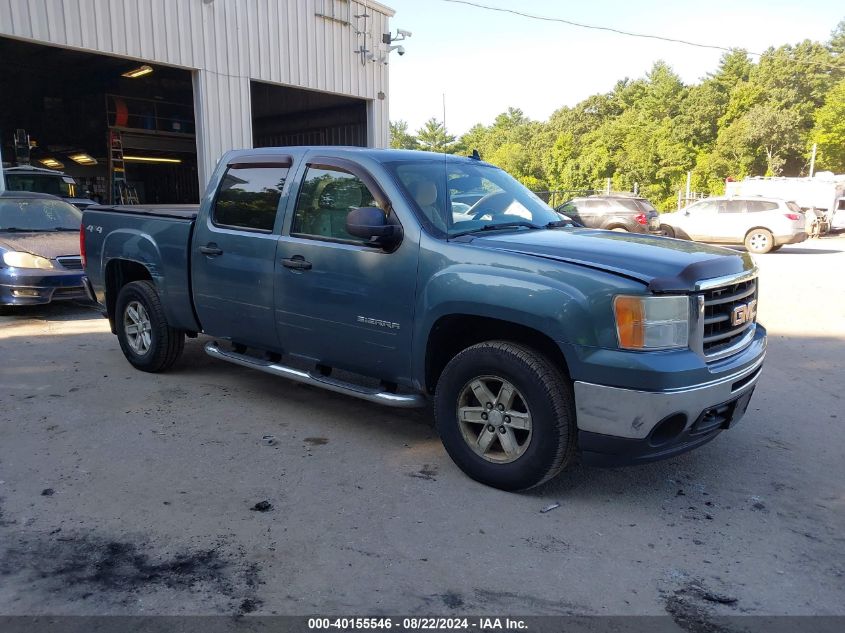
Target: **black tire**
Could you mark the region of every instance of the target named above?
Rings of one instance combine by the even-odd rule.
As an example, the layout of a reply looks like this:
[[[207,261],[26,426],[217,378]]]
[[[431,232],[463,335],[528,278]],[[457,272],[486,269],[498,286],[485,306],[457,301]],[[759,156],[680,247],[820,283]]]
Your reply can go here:
[[[670,225],[660,224],[660,229],[663,233],[665,237],[674,238],[676,237],[674,229]]]
[[[744,245],[749,252],[759,254],[764,254],[770,252],[774,246],[774,240],[771,232],[762,228],[755,228],[748,232],[744,241]]]
[[[488,341],[470,347],[457,354],[447,365],[438,381],[435,394],[435,426],[451,459],[470,477],[489,486],[509,491],[526,489],[540,484],[554,477],[570,462],[576,451],[577,439],[572,384],[552,362],[532,349],[517,344],[501,341]],[[486,379],[499,377],[511,383],[519,393],[518,397],[530,413],[530,434],[523,452],[509,463],[495,463],[476,452],[465,438],[458,419],[458,409],[461,396],[469,384],[482,377]]]
[[[151,281],[136,281],[123,286],[119,292],[116,304],[115,323],[118,338],[122,351],[129,362],[139,370],[156,373],[167,370],[178,360],[184,350],[184,331],[169,326],[159,297]],[[136,351],[127,332],[127,307],[139,303],[146,312],[149,322],[149,345],[144,351]]]

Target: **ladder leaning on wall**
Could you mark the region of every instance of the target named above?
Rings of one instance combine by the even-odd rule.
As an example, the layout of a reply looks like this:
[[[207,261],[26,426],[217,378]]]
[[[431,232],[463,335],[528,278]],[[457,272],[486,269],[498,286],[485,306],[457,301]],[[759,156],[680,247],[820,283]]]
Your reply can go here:
[[[119,131],[112,129],[109,132],[109,167],[111,184],[112,200],[112,204],[139,204],[139,199],[135,188],[129,185],[126,176],[124,155],[122,138]]]

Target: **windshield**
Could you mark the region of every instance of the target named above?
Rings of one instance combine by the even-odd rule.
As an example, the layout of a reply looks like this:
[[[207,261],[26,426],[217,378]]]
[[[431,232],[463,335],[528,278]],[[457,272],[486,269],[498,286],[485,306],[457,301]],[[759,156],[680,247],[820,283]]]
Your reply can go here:
[[[51,194],[61,197],[75,197],[75,189],[72,178],[66,176],[45,174],[25,173],[11,173],[7,172],[5,175],[6,183],[6,189],[10,191],[25,191]]]
[[[0,231],[79,231],[81,223],[82,212],[68,203],[58,200],[30,199],[18,198],[0,198]]]
[[[388,164],[410,199],[414,201],[427,225],[442,236],[453,236],[483,230],[531,228],[542,228],[551,223],[561,222],[564,218],[502,169],[488,165],[451,161],[420,160]]]

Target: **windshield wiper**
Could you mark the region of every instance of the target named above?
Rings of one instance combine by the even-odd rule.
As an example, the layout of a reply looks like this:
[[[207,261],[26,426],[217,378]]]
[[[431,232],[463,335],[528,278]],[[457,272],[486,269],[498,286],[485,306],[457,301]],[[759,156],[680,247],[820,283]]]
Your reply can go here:
[[[513,222],[496,223],[486,224],[480,227],[456,233],[448,237],[453,238],[474,233],[501,229],[516,228],[542,229],[547,227],[526,221],[511,221]]]
[[[578,226],[578,224],[571,220],[560,220],[558,221],[553,221],[546,224],[545,228],[551,229],[554,228],[558,228],[570,226]]]
[[[53,229],[50,230],[57,231],[69,231],[78,232],[79,229],[63,227],[57,227]]]

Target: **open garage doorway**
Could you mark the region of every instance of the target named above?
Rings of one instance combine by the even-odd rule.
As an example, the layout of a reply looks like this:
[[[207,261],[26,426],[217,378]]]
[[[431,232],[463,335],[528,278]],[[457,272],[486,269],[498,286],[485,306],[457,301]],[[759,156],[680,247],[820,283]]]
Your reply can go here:
[[[367,109],[367,100],[327,93],[251,81],[251,100],[254,147],[313,145],[341,145],[368,146]]]
[[[199,201],[192,79],[190,71],[134,60],[37,44],[0,37],[0,140],[5,166],[26,165],[60,171],[76,179],[78,196],[91,198],[95,201],[152,204],[195,203]],[[30,141],[21,143],[19,129]]]

